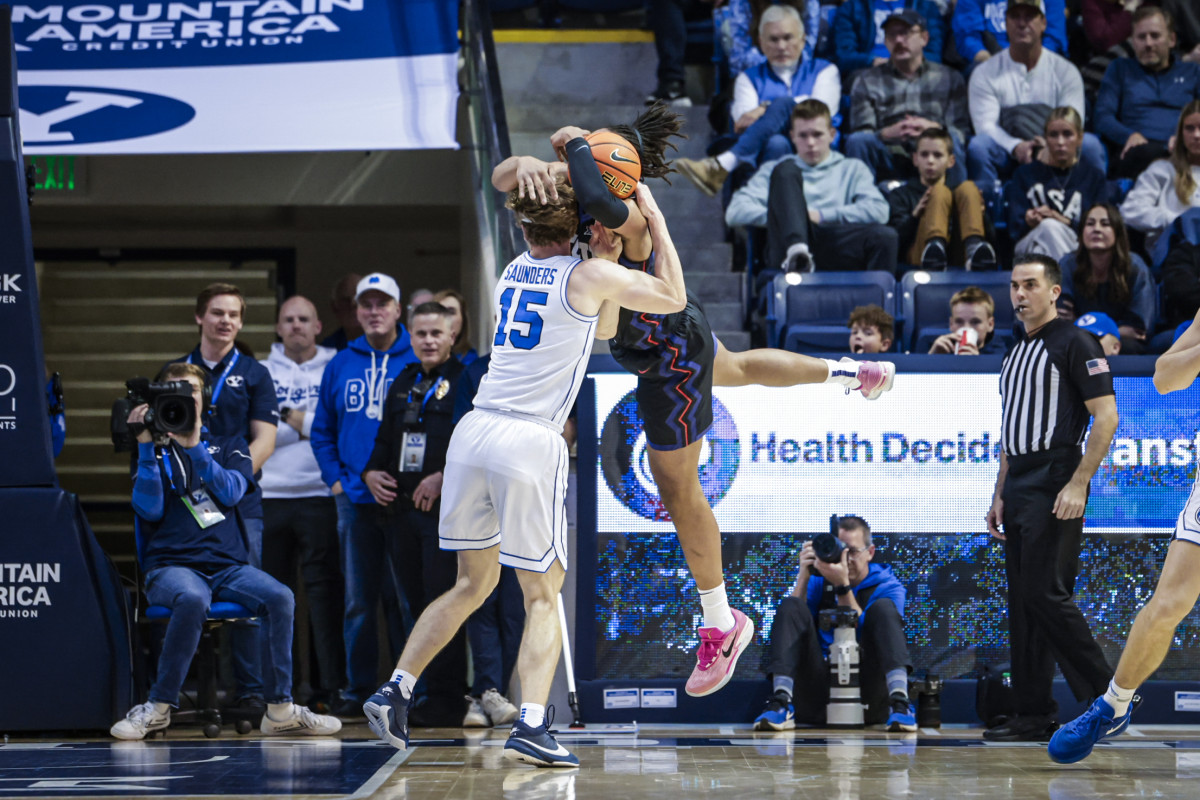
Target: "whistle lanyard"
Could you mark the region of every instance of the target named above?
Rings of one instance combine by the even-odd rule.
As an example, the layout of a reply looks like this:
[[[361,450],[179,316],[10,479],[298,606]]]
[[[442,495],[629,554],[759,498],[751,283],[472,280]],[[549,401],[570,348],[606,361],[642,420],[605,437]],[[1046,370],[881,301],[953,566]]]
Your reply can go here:
[[[421,409],[418,418],[418,422],[422,420],[425,409],[429,401],[441,384],[446,379],[442,377],[438,377],[431,385],[429,389],[427,390],[421,403]],[[413,389],[410,389],[408,396],[408,403],[413,405]],[[414,389],[417,387],[414,384]]]
[[[218,400],[222,390],[225,386],[226,380],[236,365],[240,357],[240,352],[235,348],[232,353],[230,361],[213,388],[213,392],[209,404],[210,411],[215,414]],[[188,361],[189,364],[194,364],[193,357],[194,354],[189,354]]]

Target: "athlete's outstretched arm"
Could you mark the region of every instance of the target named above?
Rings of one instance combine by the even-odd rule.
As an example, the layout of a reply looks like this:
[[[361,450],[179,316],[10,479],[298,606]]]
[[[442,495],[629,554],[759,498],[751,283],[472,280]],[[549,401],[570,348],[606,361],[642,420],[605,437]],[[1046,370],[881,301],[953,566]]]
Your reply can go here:
[[[1153,381],[1157,390],[1162,394],[1188,388],[1200,372],[1200,311],[1198,311],[1193,323],[1167,351],[1157,360]]]
[[[557,200],[555,181],[558,174],[565,172],[566,166],[556,162],[547,162],[531,156],[511,156],[495,167],[492,174],[492,183],[494,188],[505,193],[517,189],[521,198],[536,196],[541,204]]]

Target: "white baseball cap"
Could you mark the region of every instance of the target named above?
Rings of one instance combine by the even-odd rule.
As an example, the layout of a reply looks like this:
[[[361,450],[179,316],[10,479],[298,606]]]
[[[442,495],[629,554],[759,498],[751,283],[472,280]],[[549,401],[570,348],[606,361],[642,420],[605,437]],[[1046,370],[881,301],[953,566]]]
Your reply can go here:
[[[373,273],[360,280],[356,287],[355,297],[356,303],[366,291],[379,291],[390,297],[399,303],[401,295],[399,285],[392,277],[382,273]]]

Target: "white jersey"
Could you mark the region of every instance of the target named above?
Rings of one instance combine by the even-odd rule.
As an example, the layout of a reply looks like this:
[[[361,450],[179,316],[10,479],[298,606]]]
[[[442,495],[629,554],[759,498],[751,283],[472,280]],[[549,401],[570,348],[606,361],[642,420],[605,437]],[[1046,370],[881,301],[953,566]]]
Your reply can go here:
[[[474,407],[536,419],[561,430],[569,414],[585,374],[597,323],[597,316],[583,314],[572,308],[567,298],[568,279],[581,260],[573,256],[554,256],[541,260],[533,258],[527,251],[516,258],[504,269],[495,291],[497,327],[491,353],[491,361],[474,401]]]

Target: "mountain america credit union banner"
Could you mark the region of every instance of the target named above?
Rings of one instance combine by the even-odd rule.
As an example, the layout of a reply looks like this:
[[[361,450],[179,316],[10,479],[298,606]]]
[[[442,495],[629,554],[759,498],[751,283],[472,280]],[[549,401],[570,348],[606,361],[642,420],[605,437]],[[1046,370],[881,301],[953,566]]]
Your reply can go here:
[[[457,4],[452,0],[191,0],[187,2],[26,2],[11,5],[19,71],[20,121],[25,154],[130,154],[455,148],[455,109],[457,97]]]

